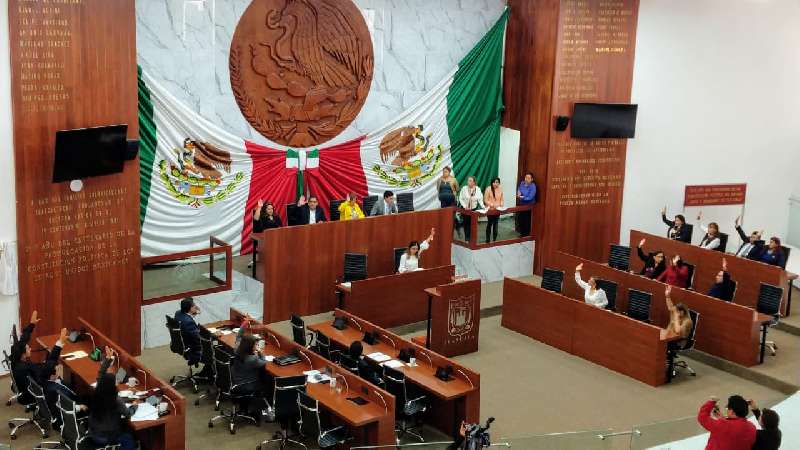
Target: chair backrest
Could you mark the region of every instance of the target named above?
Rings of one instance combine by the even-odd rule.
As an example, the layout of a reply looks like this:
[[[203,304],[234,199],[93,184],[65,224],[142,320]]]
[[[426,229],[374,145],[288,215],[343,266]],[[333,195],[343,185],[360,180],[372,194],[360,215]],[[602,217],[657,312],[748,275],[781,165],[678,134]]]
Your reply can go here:
[[[184,343],[180,328],[180,325],[178,321],[168,315],[165,315],[166,321],[166,326],[168,330],[170,338],[170,350],[174,353],[184,356],[187,350]]]
[[[201,345],[201,359],[204,364],[210,364],[213,370],[215,370],[214,359],[214,347],[215,342],[209,331],[205,327],[201,327],[199,336]]]
[[[358,366],[358,374],[361,378],[379,386],[383,384],[383,378],[385,367],[373,360],[369,358],[364,358],[363,363]]]
[[[359,365],[357,360],[346,353],[342,353],[339,358],[339,365],[343,368],[351,372],[351,373],[358,374]]]
[[[789,259],[791,248],[782,245],[781,247],[783,252],[784,258],[783,263],[781,266],[782,270],[783,268],[784,270]]]
[[[685,289],[693,289],[693,283],[695,272],[695,267],[693,264],[687,263],[682,263],[687,266],[688,272]]]
[[[12,367],[11,360],[10,356],[6,350],[3,350],[3,359],[2,364],[7,372],[12,372]],[[11,389],[12,393],[16,394],[18,393],[15,381],[13,376],[11,376]]]
[[[216,376],[215,379],[215,386],[222,392],[229,393],[232,385],[232,364],[233,356],[222,346],[216,346],[213,353],[214,359],[214,364]]]
[[[686,339],[686,341],[681,350],[689,350],[693,348],[695,343],[695,338],[696,330],[698,325],[700,314],[696,311],[689,309],[689,315],[692,321],[692,326],[689,334]]]
[[[730,299],[725,301],[732,302],[735,297],[737,291],[738,285],[738,283],[734,280],[730,279],[729,282],[730,289],[731,291],[730,295]]]
[[[367,277],[367,255],[359,253],[345,253],[344,258],[344,274],[343,278],[344,282],[348,282],[366,279]]]
[[[386,390],[391,394],[395,396],[396,402],[396,408],[398,411],[402,411],[407,401],[407,397],[405,379],[404,373],[392,368],[385,367],[383,377]]]
[[[283,418],[289,418],[298,416],[298,391],[305,391],[306,375],[299,375],[297,376],[277,377],[274,379],[275,385],[273,396],[273,406],[275,410],[276,417]]]
[[[727,244],[728,243],[729,235],[726,233],[718,232],[720,243],[718,247],[714,250],[724,253],[725,253]]]
[[[780,313],[780,308],[783,295],[783,288],[762,282],[760,288],[756,308],[759,313],[775,316],[777,318]]]
[[[286,217],[287,225],[291,226],[292,225],[299,225],[299,220],[298,213],[299,215],[299,210],[298,206],[294,203],[290,203],[286,205]]]
[[[47,403],[43,388],[30,376],[28,376],[28,391],[34,399],[36,404],[37,414],[41,420],[38,424],[46,430],[49,430],[51,426],[53,418],[52,414]]]
[[[633,319],[645,322],[650,322],[650,311],[652,294],[634,289],[628,289],[628,302],[627,315]]]
[[[560,293],[562,292],[564,276],[564,272],[555,269],[544,267],[543,272],[541,286],[542,288],[553,292]]]
[[[78,450],[79,444],[86,434],[83,428],[79,426],[77,418],[77,412],[75,403],[70,399],[59,392],[59,396],[56,405],[62,417],[62,426],[60,431],[61,437],[65,445],[71,450]]]
[[[292,328],[293,339],[295,343],[304,347],[308,345],[306,337],[305,325],[303,319],[293,313],[290,320]]]
[[[630,257],[630,247],[621,245],[611,244],[610,249],[608,264],[612,268],[625,271],[629,271]]]
[[[394,248],[394,263],[395,272],[396,274],[399,270],[400,260],[402,255],[404,254],[407,249],[405,247],[402,247],[398,248]]]
[[[330,341],[329,337],[317,329],[315,332],[315,344],[313,350],[322,357],[326,359],[331,360],[330,355]]]
[[[316,438],[318,440],[322,430],[321,421],[319,411],[318,401],[302,391],[297,391],[297,400],[300,413],[300,433],[304,436]]]
[[[372,209],[377,201],[379,200],[379,196],[375,195],[363,197],[362,201],[363,207],[363,211],[366,216],[370,216]]]
[[[330,214],[330,220],[333,221],[337,221],[340,219],[339,210],[340,205],[345,201],[343,200],[332,200],[331,199],[329,208]]]
[[[606,307],[607,310],[616,311],[616,299],[618,286],[617,283],[612,281],[598,278],[595,278],[595,281],[598,288],[602,289],[605,293],[608,303]]]
[[[413,192],[407,192],[405,193],[400,193],[396,195],[396,200],[399,213],[405,212],[409,212],[414,211],[414,201]]]
[[[687,227],[688,231],[688,239],[687,243],[691,243],[692,242],[693,232],[693,225],[688,223],[685,223],[684,226]]]

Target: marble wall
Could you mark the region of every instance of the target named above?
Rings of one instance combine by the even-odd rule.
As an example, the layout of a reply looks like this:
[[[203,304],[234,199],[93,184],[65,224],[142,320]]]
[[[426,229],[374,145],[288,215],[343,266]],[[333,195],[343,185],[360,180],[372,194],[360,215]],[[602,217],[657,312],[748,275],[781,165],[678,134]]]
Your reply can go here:
[[[354,0],[362,11],[371,32],[375,57],[375,69],[371,90],[363,109],[351,126],[329,143],[335,143],[350,139],[378,128],[406,109],[443,78],[489,29],[503,11],[506,0]],[[235,26],[251,0],[136,0],[138,61],[141,67],[168,88],[173,94],[207,119],[222,126],[231,133],[262,143],[268,143],[243,118],[232,95],[228,70],[228,53]]]

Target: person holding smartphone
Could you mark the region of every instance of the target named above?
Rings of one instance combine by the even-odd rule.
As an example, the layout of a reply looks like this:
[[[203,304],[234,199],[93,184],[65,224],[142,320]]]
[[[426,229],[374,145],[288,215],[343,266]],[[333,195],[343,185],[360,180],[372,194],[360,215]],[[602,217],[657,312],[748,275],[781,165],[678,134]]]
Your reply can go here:
[[[756,427],[746,419],[750,408],[747,401],[741,395],[733,395],[728,398],[724,417],[720,411],[717,397],[712,397],[703,404],[698,413],[698,421],[710,434],[705,450],[750,450],[756,439]]]

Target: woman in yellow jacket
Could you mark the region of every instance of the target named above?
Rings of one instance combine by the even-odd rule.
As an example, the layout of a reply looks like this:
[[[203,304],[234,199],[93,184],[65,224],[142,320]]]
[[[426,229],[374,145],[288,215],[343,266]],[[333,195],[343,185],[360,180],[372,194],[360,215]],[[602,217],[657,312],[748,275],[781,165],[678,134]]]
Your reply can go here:
[[[338,208],[339,214],[339,220],[342,221],[364,218],[365,216],[363,212],[357,202],[355,193],[349,192],[346,199]]]

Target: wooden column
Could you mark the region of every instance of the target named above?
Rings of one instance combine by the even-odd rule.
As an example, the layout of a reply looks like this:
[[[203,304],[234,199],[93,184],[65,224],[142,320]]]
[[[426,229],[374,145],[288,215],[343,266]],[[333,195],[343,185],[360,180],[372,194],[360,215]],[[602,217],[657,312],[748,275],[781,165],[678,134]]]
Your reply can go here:
[[[618,241],[621,217],[626,141],[603,139],[571,139],[569,128],[562,132],[555,131],[555,116],[570,116],[575,102],[630,103],[639,0],[509,0],[511,11],[506,44],[505,82],[506,108],[504,126],[521,130],[519,175],[532,170],[539,190],[538,204],[534,210],[533,233],[536,240],[535,271],[540,272],[543,255],[558,250],[596,260],[604,260],[609,243]]]
[[[138,160],[127,161],[123,173],[86,179],[82,192],[71,192],[68,183],[52,184],[55,136],[57,130],[128,123],[128,139],[138,138],[137,96],[134,0],[10,0],[8,4],[11,59],[11,92],[13,119],[18,230],[21,321],[26,324],[32,310],[38,310],[40,316],[39,333],[52,334],[62,327],[78,327],[77,317],[82,316],[132,354],[140,352],[140,314],[141,292]]]

